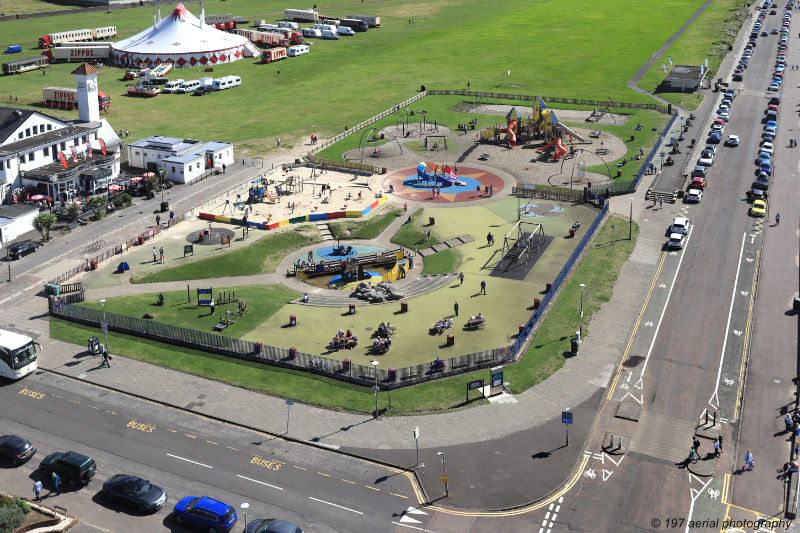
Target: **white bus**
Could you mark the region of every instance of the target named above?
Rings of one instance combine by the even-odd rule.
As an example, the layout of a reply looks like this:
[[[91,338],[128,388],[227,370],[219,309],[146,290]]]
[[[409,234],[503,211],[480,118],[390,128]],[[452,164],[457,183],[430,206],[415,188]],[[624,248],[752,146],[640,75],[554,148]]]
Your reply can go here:
[[[42,349],[40,345],[27,336],[4,330],[0,330],[0,376],[11,379],[19,379],[35,371],[38,367],[37,348]]]

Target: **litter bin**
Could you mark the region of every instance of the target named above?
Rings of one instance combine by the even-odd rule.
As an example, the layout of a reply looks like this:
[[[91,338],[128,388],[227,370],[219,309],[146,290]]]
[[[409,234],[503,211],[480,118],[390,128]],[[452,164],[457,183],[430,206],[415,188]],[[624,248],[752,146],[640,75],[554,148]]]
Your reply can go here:
[[[388,381],[395,381],[397,378],[396,369],[394,368],[389,368],[388,373]]]
[[[94,260],[94,259],[90,261],[91,270],[97,270],[98,264],[97,260]]]
[[[796,311],[800,311],[800,297],[794,297],[793,302],[793,310]]]
[[[88,338],[88,343],[87,347],[90,354],[96,354],[101,353],[100,344],[99,338],[95,336]]]
[[[572,354],[576,354],[578,353],[579,345],[580,342],[578,336],[576,336],[571,339],[571,352]]]
[[[570,228],[569,231],[570,238],[574,238],[576,230],[574,228]]]
[[[349,373],[351,368],[351,360],[349,359],[344,359],[343,362],[343,369],[344,371]]]
[[[546,292],[549,292],[552,288],[552,284],[551,282],[547,282],[546,285]]]
[[[290,347],[288,351],[289,351],[289,359],[295,359],[297,354],[297,350],[296,347]]]
[[[169,202],[167,201],[162,201],[160,204],[160,210],[163,214],[163,212],[167,212],[169,209]]]
[[[408,303],[404,301],[402,302],[401,303],[401,313],[405,313],[408,312]]]
[[[289,325],[292,326],[296,326],[297,324],[297,322],[296,315],[290,315],[289,318]]]
[[[518,334],[522,334],[525,328],[525,324],[519,324],[518,329]]]
[[[435,218],[433,217],[429,217],[429,225],[434,225],[435,223]]]
[[[145,240],[144,236],[140,235],[139,237],[138,235],[138,243],[139,245],[143,245],[145,241]]]
[[[449,346],[454,346],[454,335],[452,334],[448,334],[446,340],[446,345]]]
[[[355,314],[356,310],[356,305],[351,303],[350,305],[349,303],[349,314]]]
[[[540,307],[541,303],[541,299],[539,298],[534,298],[534,309],[538,309]]]

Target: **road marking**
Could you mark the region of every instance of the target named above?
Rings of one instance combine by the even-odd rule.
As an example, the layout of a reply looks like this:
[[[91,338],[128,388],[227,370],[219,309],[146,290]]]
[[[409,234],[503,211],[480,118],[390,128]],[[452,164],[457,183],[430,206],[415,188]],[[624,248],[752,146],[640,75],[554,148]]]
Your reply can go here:
[[[427,516],[429,514],[419,509],[412,507],[408,507],[406,510],[406,514],[426,515]]]
[[[293,465],[294,468],[306,471],[307,470],[309,469],[302,467],[295,465]]]
[[[220,445],[216,442],[210,441],[211,440],[206,440],[207,443],[214,445]]]
[[[101,409],[95,406],[91,405],[90,406],[91,408],[96,410],[100,410]]]
[[[380,491],[381,489],[367,485],[364,486],[367,488],[376,491]]]
[[[406,515],[405,515],[401,517],[400,522],[403,523],[409,523],[419,524],[423,523],[419,520],[417,520]]]
[[[741,269],[743,251],[744,247],[746,234],[743,234],[736,274],[733,286],[731,300],[729,307],[729,312],[726,325],[722,348],[719,361],[718,370],[714,392],[709,400],[709,404],[717,410],[719,403],[718,393],[726,347],[729,335],[730,326],[739,277]]]
[[[336,504],[326,501],[312,497],[309,497],[309,499],[345,510],[358,514],[363,515],[364,513],[362,512]]]
[[[696,491],[690,487],[691,501],[688,516],[687,524],[685,530],[686,533],[689,533],[690,529],[689,524],[692,523],[692,518],[693,510],[696,500],[699,495],[703,493],[708,486],[714,479],[712,476],[702,487],[699,491]],[[692,478],[702,482],[699,478],[690,473],[689,477],[690,477],[689,481],[691,485]]]
[[[331,476],[327,474],[319,472],[317,472],[318,475],[328,477],[330,478]]]
[[[172,429],[169,429],[167,430],[173,433],[177,433],[177,431]]]
[[[191,463],[211,469],[213,468],[212,466],[201,463],[188,459],[168,453],[166,455],[171,457]]]
[[[348,480],[347,480],[343,478],[342,477],[341,481],[351,484],[355,485],[356,484],[358,483]]]
[[[185,434],[185,436],[193,439],[197,439],[197,437],[189,434]]]
[[[227,445],[226,444],[226,448],[227,448],[234,451],[238,451],[238,449],[234,447]]]
[[[398,522],[392,521],[392,524],[395,525],[404,527],[412,529],[419,531],[430,533],[434,533],[430,530]]]
[[[748,310],[748,315],[746,323],[746,332],[740,360],[739,383],[738,385],[739,391],[736,396],[736,404],[732,420],[735,421],[739,419],[742,396],[741,390],[744,385],[747,357],[752,326],[754,305],[754,300],[757,287],[757,283],[760,267],[760,250],[756,250],[756,262],[754,266],[754,270],[750,295],[751,295]]]
[[[280,490],[284,490],[283,488],[273,485],[257,480],[237,474],[237,477],[256,483]]]
[[[403,495],[392,492],[389,493],[392,495],[406,499],[408,499],[408,497]]]
[[[105,410],[106,413],[114,415],[117,415],[117,413],[113,411],[109,410]]]
[[[551,502],[548,508],[548,512],[547,512],[540,528],[539,533],[550,533],[557,516],[560,509],[560,505],[563,501],[563,495],[558,500],[558,504]],[[545,531],[545,526],[547,528]]]

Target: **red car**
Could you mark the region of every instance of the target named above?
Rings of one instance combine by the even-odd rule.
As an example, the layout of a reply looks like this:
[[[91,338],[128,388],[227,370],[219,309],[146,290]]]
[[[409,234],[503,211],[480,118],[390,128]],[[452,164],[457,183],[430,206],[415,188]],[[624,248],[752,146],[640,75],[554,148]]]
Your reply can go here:
[[[703,177],[694,177],[689,185],[687,189],[696,189],[705,190],[707,183],[707,178]]]

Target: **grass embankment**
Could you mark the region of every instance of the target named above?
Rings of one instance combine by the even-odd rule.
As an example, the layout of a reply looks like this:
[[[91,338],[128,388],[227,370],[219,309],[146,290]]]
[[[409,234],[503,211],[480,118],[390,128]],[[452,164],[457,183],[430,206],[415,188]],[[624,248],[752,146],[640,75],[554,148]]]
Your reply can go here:
[[[144,339],[113,333],[110,342],[113,352],[132,358],[225,382],[234,385],[327,408],[368,414],[374,409],[374,397],[369,389],[302,372],[237,360]],[[610,297],[621,268],[633,249],[638,235],[638,226],[634,225],[633,240],[622,239],[612,240],[612,224],[623,226],[628,220],[612,216],[603,226],[553,305],[520,363],[506,366],[506,376],[514,393],[519,393],[544,380],[563,365],[569,336],[574,330],[579,318],[580,282],[590,288],[584,292],[584,323],[590,322],[591,318]],[[462,407],[466,382],[487,375],[482,371],[392,391],[393,414],[430,413]],[[96,334],[96,329],[59,320],[50,320],[50,336],[83,346],[87,337]],[[385,408],[386,394],[380,394],[381,409]]]
[[[423,216],[424,208],[419,208],[412,214],[412,222],[403,224],[397,231],[391,239],[392,243],[409,249],[429,247],[442,242],[436,235],[436,226],[428,226],[428,222]],[[425,241],[424,232],[430,227],[431,235],[429,239]]]
[[[446,249],[428,256],[424,258],[424,266],[421,275],[448,273],[454,272],[457,266],[460,262],[460,256],[457,249]]]
[[[288,253],[320,241],[320,237],[301,228],[295,228],[256,240],[252,245],[217,256],[191,262],[183,265],[152,272],[131,278],[131,283],[149,283],[169,281],[215,278],[221,276],[242,276],[263,273],[274,272],[278,264]]]
[[[371,214],[365,219],[346,219],[342,221],[329,223],[328,226],[334,239],[362,239],[367,240],[377,238],[396,218],[402,214],[402,209],[392,208],[388,212],[384,212],[375,214]]]
[[[719,0],[710,4],[706,9],[695,21],[652,66],[639,82],[638,86],[686,109],[696,109],[702,102],[705,93],[695,91],[686,93],[680,92],[659,92],[658,87],[666,75],[663,69],[662,63],[666,64],[669,70],[668,56],[672,58],[674,65],[702,65],[707,57],[709,71],[706,75],[706,79],[715,80],[718,69],[735,40],[743,21],[747,21],[747,0]]]

